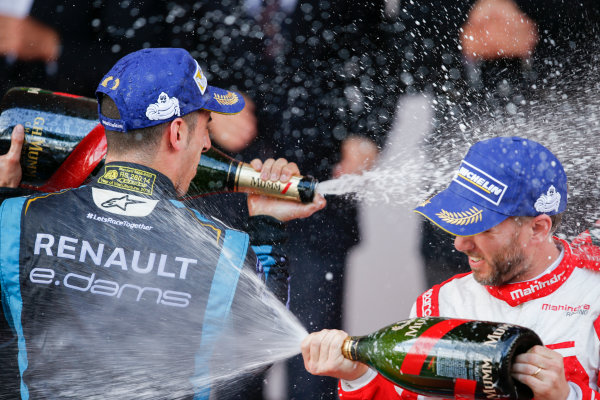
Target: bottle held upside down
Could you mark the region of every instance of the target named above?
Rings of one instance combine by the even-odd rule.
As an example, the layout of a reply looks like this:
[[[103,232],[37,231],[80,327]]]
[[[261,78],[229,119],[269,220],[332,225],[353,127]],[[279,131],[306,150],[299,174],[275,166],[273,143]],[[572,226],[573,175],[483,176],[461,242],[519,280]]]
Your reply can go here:
[[[51,192],[67,188],[77,187],[84,183],[92,173],[101,167],[106,153],[106,140],[103,127],[99,123],[97,113],[97,101],[91,98],[27,87],[19,87],[8,90],[0,103],[0,154],[6,153],[10,147],[11,134],[15,125],[22,124],[25,128],[25,141],[21,158],[23,173],[21,187],[42,192]],[[237,191],[256,193],[308,203],[313,200],[317,183],[313,177],[293,177],[286,183],[261,180],[260,175],[250,165],[234,159],[213,148],[202,154],[194,179],[185,198],[193,198],[212,193]]]

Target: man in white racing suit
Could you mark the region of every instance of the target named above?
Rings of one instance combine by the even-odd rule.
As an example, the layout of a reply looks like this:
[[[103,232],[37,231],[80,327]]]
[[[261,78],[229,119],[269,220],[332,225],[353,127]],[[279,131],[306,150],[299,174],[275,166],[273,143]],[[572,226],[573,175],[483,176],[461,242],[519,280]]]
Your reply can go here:
[[[599,251],[588,231],[570,244],[553,236],[567,203],[567,179],[561,164],[550,151],[536,142],[516,137],[500,137],[482,141],[473,145],[463,160],[449,187],[415,209],[445,231],[456,236],[455,247],[469,257],[470,273],[459,275],[428,290],[418,298],[411,311],[411,317],[439,316],[513,323],[531,328],[540,336],[545,346],[536,346],[517,357],[512,370],[513,377],[531,388],[536,399],[558,400],[591,399],[598,397],[600,306],[597,301],[600,282],[597,263]],[[342,399],[385,399],[392,398],[415,399],[424,397],[395,386],[366,365],[344,359],[341,352],[341,344],[348,334],[334,329],[309,334],[301,346],[307,370],[314,374],[340,378],[339,394]]]

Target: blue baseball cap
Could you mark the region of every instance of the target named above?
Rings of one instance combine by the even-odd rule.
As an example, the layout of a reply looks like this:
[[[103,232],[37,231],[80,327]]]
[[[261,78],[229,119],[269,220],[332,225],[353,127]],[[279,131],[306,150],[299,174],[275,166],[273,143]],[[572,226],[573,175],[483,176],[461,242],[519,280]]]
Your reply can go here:
[[[207,79],[199,65],[186,50],[178,48],[148,48],[131,53],[120,59],[103,78],[96,91],[100,122],[108,130],[123,132],[158,125],[197,110],[203,109],[222,114],[235,114],[240,112],[245,104],[243,97],[238,93],[214,87],[207,84]],[[121,119],[111,119],[101,114],[100,109],[101,94],[107,95],[116,103]]]
[[[536,216],[541,214],[554,215],[565,211],[567,203],[567,177],[559,160],[545,147],[534,141],[518,137],[497,137],[478,142],[471,147],[461,163],[450,185],[442,191],[416,208],[415,212],[420,213],[447,232],[459,236],[471,236],[485,231],[497,225],[507,218],[517,216]]]

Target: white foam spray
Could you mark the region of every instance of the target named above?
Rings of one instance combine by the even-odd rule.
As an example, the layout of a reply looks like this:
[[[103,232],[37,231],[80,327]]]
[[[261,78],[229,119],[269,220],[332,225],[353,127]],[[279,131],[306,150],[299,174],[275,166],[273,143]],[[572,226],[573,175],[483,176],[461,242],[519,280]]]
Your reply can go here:
[[[360,175],[347,175],[337,179],[320,182],[316,190],[323,195],[343,195],[352,196],[367,204],[387,203],[407,208],[413,208],[447,186],[455,173],[461,160],[471,145],[483,139],[500,136],[520,136],[537,141],[551,150],[563,164],[569,180],[569,205],[560,232],[567,237],[573,237],[588,227],[600,217],[600,182],[597,177],[600,166],[599,156],[600,150],[600,85],[591,73],[588,78],[577,83],[577,87],[571,82],[564,83],[564,87],[553,87],[535,100],[517,106],[512,103],[506,106],[506,110],[481,114],[469,120],[455,121],[450,127],[439,129],[442,133],[434,137],[423,137],[417,149],[403,149],[387,159],[386,163]]]

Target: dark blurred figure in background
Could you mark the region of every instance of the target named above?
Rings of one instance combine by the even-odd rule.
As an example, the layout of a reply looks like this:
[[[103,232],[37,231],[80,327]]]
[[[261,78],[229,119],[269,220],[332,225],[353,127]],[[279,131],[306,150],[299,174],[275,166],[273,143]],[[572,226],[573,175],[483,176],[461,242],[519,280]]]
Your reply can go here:
[[[30,16],[32,1],[22,0],[0,1],[0,77],[0,93],[4,93],[8,88],[22,84],[40,86],[55,78],[57,67],[56,63],[60,53],[60,37],[56,30],[40,21],[34,17]]]

